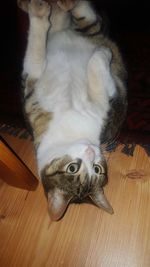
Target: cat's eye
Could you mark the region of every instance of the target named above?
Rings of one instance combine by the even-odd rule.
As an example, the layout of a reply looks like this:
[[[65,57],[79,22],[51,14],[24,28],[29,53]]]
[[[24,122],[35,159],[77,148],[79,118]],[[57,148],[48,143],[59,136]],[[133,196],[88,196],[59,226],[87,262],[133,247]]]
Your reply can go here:
[[[102,166],[97,164],[94,164],[94,172],[99,175],[102,174],[104,174],[104,170]]]
[[[71,163],[67,168],[67,170],[66,171],[71,174],[73,174],[77,173],[80,167],[81,166],[77,163]]]

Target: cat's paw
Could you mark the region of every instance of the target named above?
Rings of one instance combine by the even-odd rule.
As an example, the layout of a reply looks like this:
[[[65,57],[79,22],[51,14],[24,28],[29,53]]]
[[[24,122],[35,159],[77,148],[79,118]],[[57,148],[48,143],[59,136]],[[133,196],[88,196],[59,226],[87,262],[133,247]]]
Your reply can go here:
[[[50,6],[46,1],[40,0],[31,0],[31,2],[29,4],[29,13],[33,16],[41,18],[45,17],[49,17],[50,13]]]
[[[18,7],[23,10],[23,11],[28,12],[29,4],[29,0],[17,0]]]
[[[76,4],[78,0],[59,0],[58,2],[57,0],[57,5],[64,11],[66,12],[72,10]]]

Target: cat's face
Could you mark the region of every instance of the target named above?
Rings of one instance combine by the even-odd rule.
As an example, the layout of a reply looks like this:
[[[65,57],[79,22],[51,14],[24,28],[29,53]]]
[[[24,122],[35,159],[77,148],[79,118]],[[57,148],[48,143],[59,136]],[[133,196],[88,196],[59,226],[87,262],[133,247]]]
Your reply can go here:
[[[44,188],[48,201],[49,212],[52,220],[56,220],[60,219],[63,215],[70,201],[71,202],[81,202],[88,199],[100,207],[113,214],[113,210],[108,202],[104,194],[102,187],[106,184],[107,180],[107,174],[106,163],[104,159],[101,159],[99,149],[95,146],[82,144],[78,145],[73,146],[67,151],[67,155],[62,156],[54,159],[41,171],[42,181]]]

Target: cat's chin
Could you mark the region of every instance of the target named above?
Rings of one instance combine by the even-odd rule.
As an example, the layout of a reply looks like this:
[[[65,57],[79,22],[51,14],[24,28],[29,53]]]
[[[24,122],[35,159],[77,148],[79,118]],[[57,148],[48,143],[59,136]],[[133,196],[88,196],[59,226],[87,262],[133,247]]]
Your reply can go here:
[[[73,144],[79,144],[90,145],[93,144],[89,141],[91,140],[86,139],[80,139],[76,140]]]
[[[90,141],[83,140],[82,142],[80,141],[74,143],[70,145],[66,151],[72,158],[80,158],[89,160],[93,161],[95,158],[95,160],[99,158],[100,158],[100,151],[99,147],[89,142]]]

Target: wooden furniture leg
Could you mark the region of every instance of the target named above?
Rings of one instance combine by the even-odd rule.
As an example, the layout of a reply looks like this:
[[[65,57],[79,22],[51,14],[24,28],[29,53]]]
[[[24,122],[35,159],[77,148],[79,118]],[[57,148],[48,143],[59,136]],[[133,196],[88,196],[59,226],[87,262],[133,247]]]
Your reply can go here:
[[[38,185],[38,180],[29,169],[23,162],[8,145],[1,137],[0,139],[0,178],[4,180],[7,184],[24,189],[33,191],[34,190],[35,190]]]

